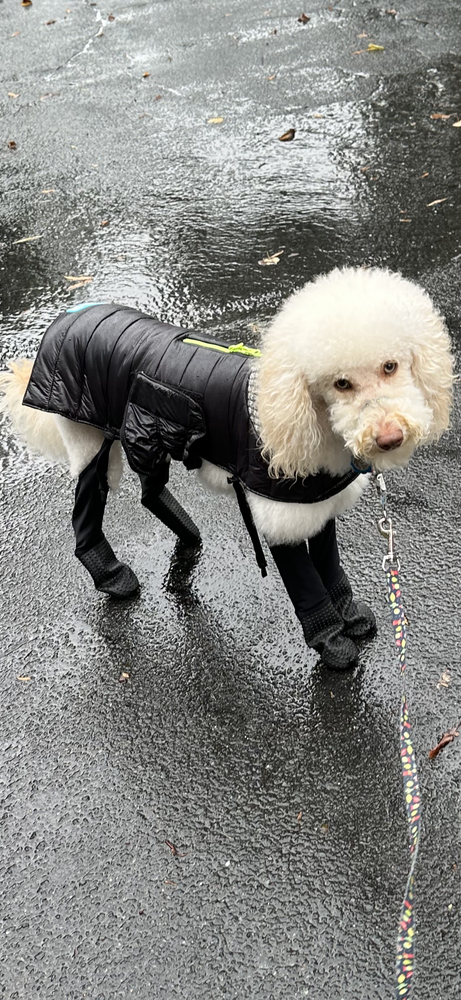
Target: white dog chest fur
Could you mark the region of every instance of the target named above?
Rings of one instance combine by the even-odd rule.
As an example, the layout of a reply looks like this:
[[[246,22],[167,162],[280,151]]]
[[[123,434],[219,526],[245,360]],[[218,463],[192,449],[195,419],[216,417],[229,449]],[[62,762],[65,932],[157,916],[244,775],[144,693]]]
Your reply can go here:
[[[297,544],[321,531],[327,522],[355,505],[368,485],[370,475],[362,474],[341,492],[328,499],[312,503],[288,503],[277,501],[247,492],[247,497],[256,527],[270,545],[287,544]],[[216,494],[235,496],[233,488],[228,481],[228,472],[204,460],[201,467],[196,474],[198,480],[205,489]]]

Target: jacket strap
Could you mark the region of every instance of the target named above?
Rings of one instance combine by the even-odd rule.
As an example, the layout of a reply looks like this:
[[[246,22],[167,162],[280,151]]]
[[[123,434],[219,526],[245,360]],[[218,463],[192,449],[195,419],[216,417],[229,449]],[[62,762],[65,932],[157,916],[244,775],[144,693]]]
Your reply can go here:
[[[267,576],[267,564],[262,547],[261,543],[246,496],[245,491],[239,479],[235,477],[230,477],[227,481],[233,485],[241,514],[245,525],[253,545],[257,563],[263,578]]]

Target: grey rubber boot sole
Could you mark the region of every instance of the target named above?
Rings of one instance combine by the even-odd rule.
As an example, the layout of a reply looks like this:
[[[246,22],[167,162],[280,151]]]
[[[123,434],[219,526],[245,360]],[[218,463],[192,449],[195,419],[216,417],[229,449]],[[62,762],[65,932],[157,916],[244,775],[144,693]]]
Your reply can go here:
[[[344,622],[331,602],[324,607],[310,615],[305,615],[300,619],[307,645],[320,653],[323,664],[331,670],[340,671],[351,669],[355,666],[358,660],[358,650],[354,643],[344,632]]]
[[[97,590],[119,599],[125,599],[133,596],[139,589],[139,582],[135,574],[128,566],[117,559],[108,541],[104,538],[101,542],[87,552],[77,557],[90,574]]]

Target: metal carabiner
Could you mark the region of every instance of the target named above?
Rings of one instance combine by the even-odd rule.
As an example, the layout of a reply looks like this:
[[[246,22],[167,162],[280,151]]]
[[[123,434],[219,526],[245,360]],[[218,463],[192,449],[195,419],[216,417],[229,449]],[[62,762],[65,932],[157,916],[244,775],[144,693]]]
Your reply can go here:
[[[390,518],[385,514],[377,521],[379,533],[387,539],[388,550],[383,559],[382,566],[384,571],[388,571],[392,567],[393,567],[400,571],[400,563],[394,549],[394,540],[395,536],[391,518]]]

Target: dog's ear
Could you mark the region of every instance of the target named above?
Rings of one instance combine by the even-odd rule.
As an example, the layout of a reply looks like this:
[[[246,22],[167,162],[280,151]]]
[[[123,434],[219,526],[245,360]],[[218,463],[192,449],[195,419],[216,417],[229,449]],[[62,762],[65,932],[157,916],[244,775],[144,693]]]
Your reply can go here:
[[[272,358],[263,352],[258,377],[257,403],[263,456],[269,463],[269,473],[273,476],[289,477],[304,476],[316,473],[319,467],[320,447],[323,435],[318,420],[307,377],[295,367],[294,362],[281,361],[280,357]]]
[[[453,358],[451,353],[449,337],[444,325],[440,323],[437,330],[413,352],[412,367],[413,379],[420,390],[433,415],[426,441],[436,440],[449,425],[449,419],[452,400],[453,372]]]

